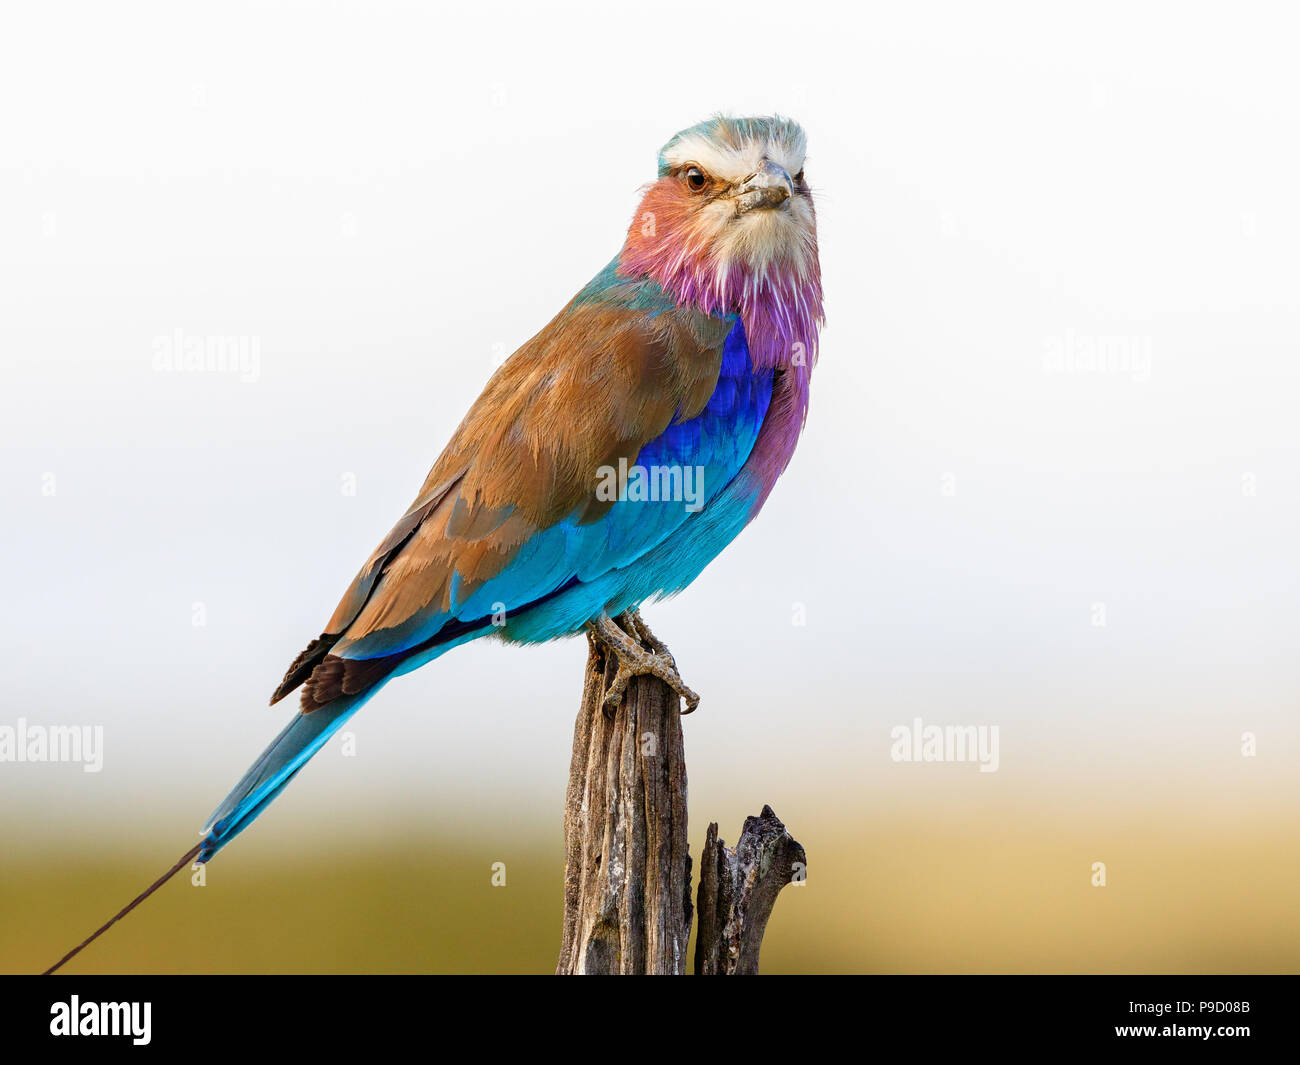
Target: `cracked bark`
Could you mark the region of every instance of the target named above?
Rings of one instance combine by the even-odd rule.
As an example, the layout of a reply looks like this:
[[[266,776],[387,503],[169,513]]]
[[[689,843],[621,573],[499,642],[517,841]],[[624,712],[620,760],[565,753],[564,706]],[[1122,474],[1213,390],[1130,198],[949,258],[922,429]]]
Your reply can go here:
[[[614,714],[606,713],[602,700],[617,671],[612,655],[590,637],[582,700],[575,727],[565,818],[566,861],[562,945],[556,974],[685,974],[693,913],[687,829],[687,784],[679,696],[654,677],[634,677]],[[802,877],[803,851],[767,806],[759,818],[748,818],[736,849],[730,851],[717,838],[717,824],[710,826],[700,885],[701,935],[695,954],[696,973],[756,973],[762,936],[780,887]]]
[[[806,856],[802,846],[794,840],[770,807],[765,805],[760,815],[746,818],[737,847],[728,849],[719,837],[717,822],[709,825],[702,861],[699,900],[699,933],[695,955],[695,973],[702,975],[757,975],[762,940],[779,891],[788,883],[803,883],[806,875]]]

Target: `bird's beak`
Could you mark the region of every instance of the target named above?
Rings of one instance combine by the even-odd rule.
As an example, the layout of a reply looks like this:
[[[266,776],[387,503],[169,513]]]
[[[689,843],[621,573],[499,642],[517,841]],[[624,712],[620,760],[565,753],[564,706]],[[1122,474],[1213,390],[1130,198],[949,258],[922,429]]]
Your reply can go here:
[[[733,195],[738,215],[760,208],[778,208],[787,203],[793,193],[793,184],[790,176],[782,166],[765,159],[760,169],[742,182]]]

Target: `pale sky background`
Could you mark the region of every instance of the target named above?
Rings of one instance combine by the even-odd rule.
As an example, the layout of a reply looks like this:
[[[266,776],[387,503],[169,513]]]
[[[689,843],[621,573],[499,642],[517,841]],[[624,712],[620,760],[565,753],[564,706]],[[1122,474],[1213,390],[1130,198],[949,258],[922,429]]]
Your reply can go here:
[[[499,358],[535,333],[615,252],[663,141],[713,112],[790,114],[807,127],[828,313],[806,437],[763,515],[682,597],[645,611],[704,701],[686,726],[693,811],[824,803],[864,816],[926,789],[1087,805],[1090,797],[1231,808],[1255,820],[1297,805],[1300,513],[1300,90],[1295,21],[1278,9],[1090,4],[1067,14],[1038,5],[795,5],[752,2],[736,7],[465,5],[11,5],[0,19],[0,489],[7,569],[0,623],[0,720],[104,726],[104,769],[0,764],[5,829],[59,838],[147,821],[188,839],[290,712],[264,704],[288,662],[321,628],[355,571],[401,512]],[[487,811],[558,821],[585,645],[577,641],[523,650],[482,641],[392,684],[355,719],[356,759],[328,747],[252,832],[316,823],[360,834],[380,813],[427,817],[453,831]],[[919,715],[929,723],[999,725],[1001,770],[894,765],[888,730]],[[176,333],[255,340],[257,375],[156,371],[156,345]],[[1107,338],[1116,366],[1053,365]],[[1260,755],[1243,767],[1239,736],[1257,733]]]

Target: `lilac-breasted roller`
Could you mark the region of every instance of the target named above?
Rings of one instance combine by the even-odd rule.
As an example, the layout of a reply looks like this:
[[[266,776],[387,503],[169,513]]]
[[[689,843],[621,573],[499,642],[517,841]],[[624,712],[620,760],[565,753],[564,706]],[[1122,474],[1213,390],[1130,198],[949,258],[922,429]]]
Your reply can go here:
[[[255,819],[331,736],[390,679],[426,664],[459,644],[492,634],[513,642],[538,642],[590,630],[615,656],[620,670],[609,696],[616,701],[632,676],[652,673],[676,688],[692,710],[697,701],[666,653],[648,652],[612,621],[621,614],[631,631],[648,634],[636,612],[643,602],[682,591],[758,513],[790,459],[804,423],[823,313],[813,200],[804,175],[805,135],[795,122],[777,117],[717,118],[678,133],[659,151],[657,179],[645,189],[620,251],[549,323],[499,367],[436,461],[415,500],[361,568],[321,634],[295,659],[270,699],[273,704],[301,687],[300,708],[214,812],[189,860],[207,861]]]

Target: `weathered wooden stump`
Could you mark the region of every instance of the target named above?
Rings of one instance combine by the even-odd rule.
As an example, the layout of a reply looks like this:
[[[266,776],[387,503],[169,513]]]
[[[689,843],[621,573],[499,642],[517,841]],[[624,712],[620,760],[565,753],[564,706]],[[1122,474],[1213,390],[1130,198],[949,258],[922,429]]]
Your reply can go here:
[[[779,891],[788,883],[803,882],[806,874],[806,857],[803,847],[793,839],[770,807],[765,805],[759,817],[747,817],[738,844],[731,850],[718,837],[718,824],[710,823],[701,865],[699,897],[699,926],[695,957],[695,973],[702,975],[757,975],[761,942]]]
[[[687,829],[687,782],[679,697],[668,685],[653,677],[634,678],[613,715],[604,708],[604,695],[615,678],[616,664],[601,644],[590,637],[582,700],[576,723],[565,817],[566,870],[562,945],[556,974],[685,974],[693,911]],[[701,923],[694,971],[709,974],[757,973],[760,942],[778,892],[786,883],[803,878],[804,853],[767,806],[760,817],[747,819],[738,847],[729,851],[717,838],[717,824],[710,826],[700,890]]]

